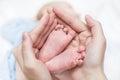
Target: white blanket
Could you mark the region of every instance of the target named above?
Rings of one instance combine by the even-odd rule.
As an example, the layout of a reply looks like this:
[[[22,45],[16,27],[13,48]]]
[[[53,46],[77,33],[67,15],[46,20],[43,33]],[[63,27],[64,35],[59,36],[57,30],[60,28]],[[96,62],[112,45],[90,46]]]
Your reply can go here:
[[[4,39],[0,36],[0,80],[9,80],[9,68],[8,63],[7,59],[8,61],[7,57],[8,51],[10,51],[12,47],[12,46],[8,41]]]
[[[104,32],[107,40],[107,46],[105,58],[105,72],[108,78],[108,80],[120,80],[120,62],[120,35],[119,37],[120,31],[120,4],[119,6],[120,0],[65,0],[68,2],[72,4],[75,9],[79,14],[80,12],[82,17],[84,17],[85,14],[89,14],[96,18],[97,19],[102,23]],[[31,18],[36,15],[36,14],[40,7],[46,3],[47,2],[54,1],[52,0],[1,0],[0,3],[0,25],[1,25],[9,20],[16,18],[24,17]],[[8,45],[8,43],[2,44],[4,41],[1,40],[0,42],[0,53],[2,49],[3,50],[7,50],[7,47],[2,47],[1,48],[1,44],[4,45]],[[1,63],[1,59],[3,59],[4,58],[0,56],[0,65]],[[4,56],[4,55],[5,54],[1,55]]]

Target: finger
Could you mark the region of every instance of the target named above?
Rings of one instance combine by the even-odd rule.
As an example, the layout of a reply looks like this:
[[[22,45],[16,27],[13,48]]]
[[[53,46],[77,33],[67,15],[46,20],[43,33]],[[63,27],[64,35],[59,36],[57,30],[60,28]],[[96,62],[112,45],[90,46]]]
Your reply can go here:
[[[35,55],[33,49],[33,44],[31,39],[28,33],[25,32],[23,35],[22,48],[22,53],[24,65],[28,65],[33,64],[31,63],[35,61]]]
[[[48,32],[49,31],[51,31],[49,30],[55,28],[51,26],[54,24],[55,16],[56,15],[52,12],[49,12],[50,16],[50,18],[47,25],[47,29],[46,27],[43,33],[43,35],[40,35],[44,37]],[[51,29],[51,27],[52,27],[52,28]]]
[[[100,63],[104,61],[103,60],[105,52],[106,46],[106,42],[102,28],[101,24],[97,21],[95,20],[91,17],[87,15],[86,18],[87,25],[90,27],[93,38],[92,37],[87,40],[91,41],[89,40],[91,39],[92,40],[93,48],[94,49],[95,47],[94,53],[90,53],[87,55],[93,55],[97,57],[94,58],[92,59],[96,59],[97,58],[98,61],[100,61]],[[97,54],[94,54],[95,53]]]
[[[39,41],[38,49],[40,49],[46,40],[49,35],[53,30],[57,24],[57,20],[55,19],[50,29],[45,35],[41,41],[40,43]]]
[[[40,21],[40,22],[36,28],[32,30],[34,31],[30,32],[31,38],[33,42],[34,44],[35,42],[39,36],[43,31],[44,30],[46,25],[48,24],[49,19],[49,15],[46,11],[45,13]]]
[[[97,21],[92,18],[91,16],[87,15],[85,18],[88,26],[91,30],[91,31],[93,38],[100,39],[103,37],[104,37],[103,31],[101,26],[100,22]]]
[[[50,24],[51,26],[55,18],[55,13],[54,13],[52,8],[48,8],[47,11],[50,15],[49,25]]]
[[[36,47],[38,48],[39,47],[39,43],[41,43],[41,38],[43,40],[44,37],[47,37],[48,35],[51,31],[51,29],[52,31],[55,26],[52,27],[52,25],[54,24],[55,16],[55,15],[52,11],[50,14],[50,18],[48,24],[47,23],[46,27],[43,32],[40,36],[36,43]],[[45,39],[46,39],[47,38],[45,38]]]
[[[72,12],[65,10],[58,7],[55,7],[53,10],[54,10],[55,14],[62,20],[66,23],[71,26],[71,28],[73,28],[75,31],[77,31],[77,32],[82,32],[82,31],[85,31],[88,28],[84,25],[84,23],[79,20],[79,19],[74,17],[74,14],[70,14]],[[69,15],[68,15],[69,14]]]

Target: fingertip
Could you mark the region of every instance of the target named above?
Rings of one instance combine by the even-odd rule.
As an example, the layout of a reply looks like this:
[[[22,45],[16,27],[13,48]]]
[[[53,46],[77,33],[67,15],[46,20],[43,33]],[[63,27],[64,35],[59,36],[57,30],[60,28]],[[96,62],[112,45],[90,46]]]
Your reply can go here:
[[[86,15],[85,18],[86,21],[88,26],[91,27],[95,26],[94,25],[94,21],[95,21],[90,15]]]
[[[28,37],[27,32],[23,32],[23,40],[27,40]]]
[[[85,17],[86,19],[90,19],[94,20],[90,15],[86,15]]]
[[[28,33],[29,32],[24,32],[23,35],[23,46],[30,45],[32,45],[32,41]]]

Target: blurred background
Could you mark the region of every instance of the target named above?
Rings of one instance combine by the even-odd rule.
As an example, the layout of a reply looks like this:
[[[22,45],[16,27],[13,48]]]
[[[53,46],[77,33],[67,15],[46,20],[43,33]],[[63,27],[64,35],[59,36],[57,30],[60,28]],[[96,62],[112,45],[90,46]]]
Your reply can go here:
[[[100,21],[102,24],[103,28],[107,41],[107,46],[105,58],[105,63],[104,68],[105,66],[105,72],[107,76],[108,80],[120,80],[120,4],[119,6],[120,0],[61,0],[60,1],[64,1],[70,3],[76,11],[77,12],[81,15],[81,16],[83,19],[86,14],[89,14]],[[11,20],[22,18],[33,19],[35,18],[38,11],[41,7],[42,6],[47,3],[53,1],[59,1],[59,0],[0,0],[0,29],[2,28],[4,24],[5,24],[9,21],[13,21]],[[12,45],[5,39],[0,35],[0,66],[4,61],[4,57],[8,50],[10,50]],[[1,77],[0,79],[1,80]]]

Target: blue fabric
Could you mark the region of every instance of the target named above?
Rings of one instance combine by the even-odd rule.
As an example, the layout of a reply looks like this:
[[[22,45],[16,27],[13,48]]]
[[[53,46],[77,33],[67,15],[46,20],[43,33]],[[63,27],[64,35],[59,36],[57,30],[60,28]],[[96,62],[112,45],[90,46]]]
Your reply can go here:
[[[13,50],[21,41],[22,37],[22,33],[26,31],[27,32],[31,31],[36,25],[37,23],[34,22],[27,19],[18,19],[20,20],[15,20],[10,22],[6,25],[3,26],[1,30],[0,28],[0,35],[2,35],[2,37],[3,37],[10,42],[13,46],[12,50],[7,53],[7,58],[6,59],[8,60],[6,60],[8,64],[6,65],[2,65],[6,67],[6,66],[10,69],[5,69],[8,70],[9,70],[9,74],[10,80],[16,80],[16,76],[15,71],[16,73],[15,63],[16,61],[14,56],[13,55]]]

